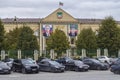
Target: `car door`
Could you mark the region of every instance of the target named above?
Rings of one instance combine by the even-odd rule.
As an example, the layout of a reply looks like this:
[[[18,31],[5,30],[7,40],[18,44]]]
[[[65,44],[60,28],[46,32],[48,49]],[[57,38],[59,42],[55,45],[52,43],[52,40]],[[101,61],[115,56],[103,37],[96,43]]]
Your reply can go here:
[[[40,70],[45,71],[49,71],[50,69],[49,62],[45,61],[41,61],[39,64],[40,68]]]
[[[93,62],[90,60],[84,60],[83,62],[88,65],[89,65],[89,68],[92,69],[93,67]]]

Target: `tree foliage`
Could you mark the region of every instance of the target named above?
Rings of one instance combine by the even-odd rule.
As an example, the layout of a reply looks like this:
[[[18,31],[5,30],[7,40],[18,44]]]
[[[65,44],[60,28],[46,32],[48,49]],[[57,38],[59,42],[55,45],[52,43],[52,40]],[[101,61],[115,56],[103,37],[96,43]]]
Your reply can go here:
[[[61,56],[63,52],[65,52],[69,47],[69,43],[67,37],[63,31],[56,29],[54,33],[52,33],[50,37],[47,39],[47,44],[46,42],[47,46],[47,49],[51,50],[49,49],[54,49],[54,51],[59,55],[57,56]]]
[[[23,27],[20,32],[18,36],[17,47],[17,49],[26,50],[33,50],[37,49],[38,51],[39,48],[37,39],[35,35],[33,35],[33,30],[31,29],[27,26],[23,26]]]
[[[6,49],[9,50],[13,50],[17,49],[17,43],[19,34],[21,30],[21,28],[16,28],[14,29],[10,31],[8,31],[10,32],[6,34],[5,45],[6,43]]]
[[[4,26],[0,18],[0,50],[4,49],[4,43],[5,35],[4,37],[5,31],[4,30]]]
[[[120,50],[120,30],[117,25],[116,21],[111,17],[106,17],[105,20],[102,21],[100,28],[99,28],[97,41],[99,48],[106,48],[109,50],[110,56],[112,51],[113,52],[115,53],[119,48]]]
[[[79,35],[78,34],[78,38],[76,42],[76,46],[78,50],[83,49],[88,49],[86,50],[95,49],[97,48],[96,39],[95,33],[93,32],[91,28],[87,28],[89,29],[83,29]]]

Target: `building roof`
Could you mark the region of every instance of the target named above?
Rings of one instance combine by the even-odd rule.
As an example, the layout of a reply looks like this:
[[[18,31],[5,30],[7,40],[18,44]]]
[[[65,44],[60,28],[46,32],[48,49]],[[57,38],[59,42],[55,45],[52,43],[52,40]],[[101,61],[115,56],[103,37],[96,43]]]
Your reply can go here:
[[[38,23],[43,19],[41,18],[17,18],[16,21],[18,23]],[[79,23],[84,24],[100,24],[103,19],[84,19],[76,18],[76,21],[77,19]],[[3,18],[5,19],[1,19],[3,23],[14,23],[15,22],[14,18]],[[119,24],[120,24],[120,21],[115,21]]]
[[[5,19],[1,19],[3,23],[15,23],[13,22],[22,23],[27,23],[25,22],[30,23],[39,23],[41,19],[42,18],[16,18],[16,22],[14,18],[3,18]]]

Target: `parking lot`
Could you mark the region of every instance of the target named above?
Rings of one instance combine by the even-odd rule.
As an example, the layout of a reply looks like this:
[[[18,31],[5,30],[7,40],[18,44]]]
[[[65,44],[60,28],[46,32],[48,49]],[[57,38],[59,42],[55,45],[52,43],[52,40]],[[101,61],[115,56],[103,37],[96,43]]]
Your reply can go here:
[[[108,70],[109,71],[101,71],[91,70],[87,72],[81,72],[67,71],[63,73],[57,73],[43,72],[39,72],[39,74],[29,74],[15,73],[17,72],[7,75],[0,75],[0,80],[120,80],[120,75],[113,74],[113,73]]]

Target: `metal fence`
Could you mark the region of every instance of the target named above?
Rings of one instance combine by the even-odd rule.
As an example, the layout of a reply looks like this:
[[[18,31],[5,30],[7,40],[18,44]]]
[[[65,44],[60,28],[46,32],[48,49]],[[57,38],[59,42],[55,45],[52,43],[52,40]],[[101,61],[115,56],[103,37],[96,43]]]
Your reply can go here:
[[[53,50],[45,50],[47,51],[43,50],[45,51],[31,50],[2,50],[0,51],[1,53],[0,58],[3,59],[6,57],[15,58],[28,58],[29,57],[35,59],[35,56],[37,60],[37,57],[46,57],[56,59],[54,58],[62,57],[57,55],[59,53],[57,53]],[[70,49],[66,50],[66,52],[62,53],[61,52],[62,56],[75,57],[97,57],[103,55],[111,57],[112,55],[112,57],[116,57],[120,56],[120,50],[114,51],[110,51],[107,49],[88,49],[90,50],[84,49],[78,49],[80,50],[74,49]]]

